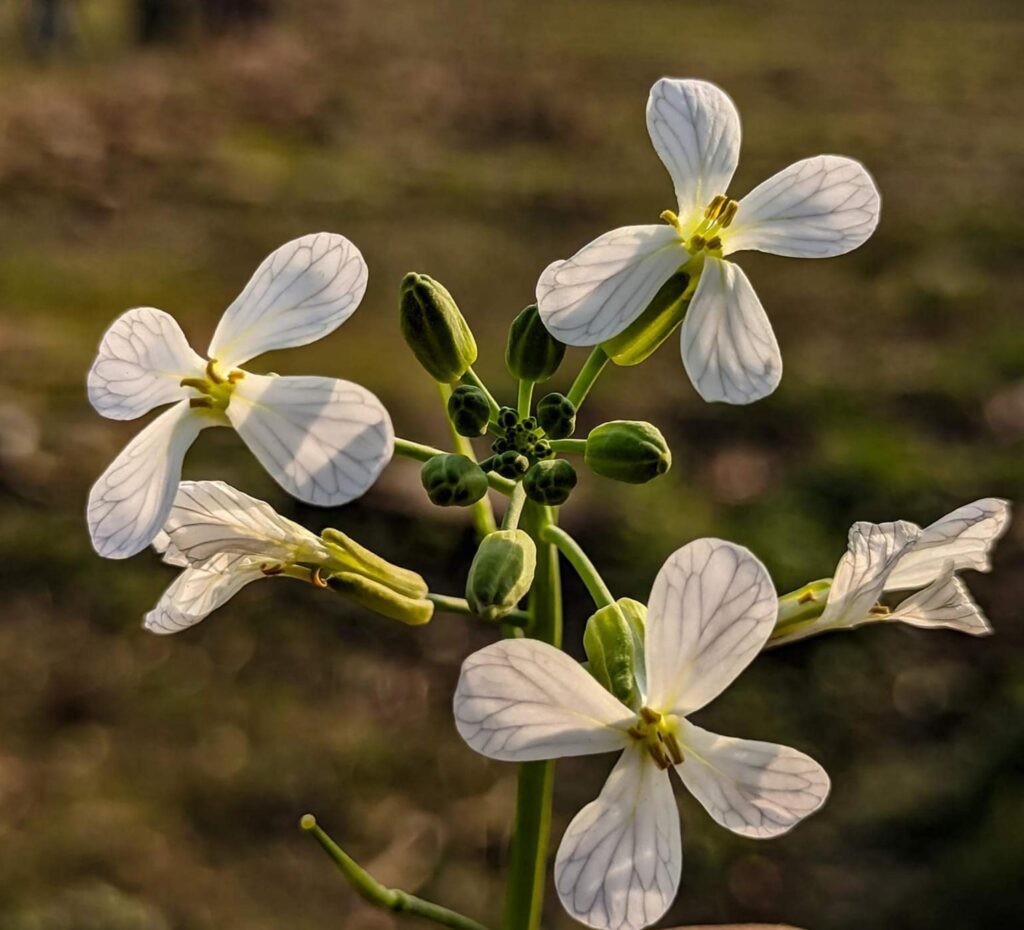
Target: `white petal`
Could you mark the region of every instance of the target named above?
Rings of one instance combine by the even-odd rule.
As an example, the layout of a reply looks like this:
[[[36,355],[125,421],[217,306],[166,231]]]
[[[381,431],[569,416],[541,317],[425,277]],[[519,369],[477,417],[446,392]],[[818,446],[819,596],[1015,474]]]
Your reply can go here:
[[[180,385],[181,378],[203,376],[205,361],[192,350],[176,321],[164,311],[149,307],[140,307],[128,311],[119,317],[105,333],[88,376],[88,395],[94,409],[110,419],[125,420],[137,418],[155,407],[180,400],[190,393]]]
[[[940,574],[947,560],[952,560],[956,571],[971,569],[987,573],[991,568],[989,555],[991,549],[1007,528],[1010,514],[1008,501],[990,498],[962,506],[924,529],[916,543],[899,562],[889,577],[885,590],[898,590],[916,587],[929,583]]]
[[[343,236],[328,232],[305,236],[287,243],[268,256],[261,264],[242,292],[225,312],[210,343],[209,356],[218,359],[224,368],[235,366],[269,350],[304,345],[324,337],[348,319],[360,303],[366,288],[368,274],[366,264],[359,250]]]
[[[394,436],[390,417],[380,401],[369,391],[353,382],[312,376],[294,377],[261,376],[248,373],[238,382],[227,410],[227,417],[262,464],[290,495],[317,506],[335,506],[347,503],[366,492],[390,460],[393,452]]]
[[[93,546],[100,555],[109,558],[127,558],[141,551],[153,541],[164,524],[178,486],[184,454],[204,426],[212,425],[211,419],[195,414],[186,399],[158,416],[130,442],[92,487],[88,501],[87,516]]]
[[[682,867],[681,833],[679,815],[667,773],[658,769],[643,751],[631,746],[623,753],[597,799],[582,809],[569,825],[556,856],[554,875],[559,898],[570,916],[588,926],[605,930],[640,930],[658,921],[665,913],[676,896]]]
[[[734,103],[721,89],[705,81],[663,78],[654,84],[647,105],[647,123],[652,143],[672,178],[679,207],[679,217],[685,223],[694,218],[697,211],[702,211],[716,195],[725,194],[738,162],[741,137],[740,119]]]
[[[776,593],[765,566],[745,548],[717,539],[699,539],[677,550],[666,561],[655,580],[649,600],[645,639],[645,658],[648,689],[646,704],[658,712],[685,715],[705,705],[723,691],[761,650],[775,624],[778,608]]]
[[[921,628],[948,628],[975,635],[984,635],[992,632],[992,628],[981,610],[973,600],[966,586],[954,573],[954,563],[949,561],[936,580],[923,589],[913,594],[898,605],[888,619],[901,621]]]
[[[247,584],[263,576],[258,559],[236,554],[227,553],[216,556],[202,566],[186,567],[165,592],[154,609],[145,615],[143,624],[146,629],[156,634],[173,634],[194,625],[225,603]]]
[[[625,731],[636,716],[601,686],[577,662],[557,648],[533,639],[514,639],[497,642],[469,656],[463,664],[453,703],[456,726],[462,738],[476,751],[491,758],[517,762],[601,753],[620,749],[630,740]]]
[[[219,553],[252,554],[268,559],[294,560],[300,546],[315,552],[323,549],[318,537],[300,525],[276,513],[271,506],[219,481],[181,482],[164,528],[169,538],[169,546],[193,565],[201,564]]]
[[[162,561],[167,564],[178,567],[188,567],[189,561],[171,542],[169,535],[165,532],[162,529],[153,540],[152,545],[155,551],[162,555]]]
[[[861,521],[854,524],[849,531],[848,549],[838,564],[820,625],[838,627],[860,624],[869,618],[869,612],[877,603],[885,588],[887,579],[897,563],[911,548],[920,535],[919,527],[906,521],[878,524]]]
[[[536,295],[540,315],[545,326],[556,339],[573,346],[593,346],[614,337],[640,315],[660,288],[689,258],[674,227],[660,224],[618,228],[601,236],[582,248],[570,259],[553,263],[544,270],[537,284]]]
[[[682,355],[684,366],[694,386],[703,399],[710,402],[721,401],[733,404],[748,404],[771,394],[779,384],[782,374],[782,359],[777,341],[765,311],[744,272],[736,264],[708,257],[690,306],[684,319],[681,334]]]
[[[783,834],[822,806],[829,792],[830,780],[824,769],[810,757],[794,749],[773,743],[738,739],[717,735],[683,720],[680,738],[685,761],[676,768],[685,785],[716,822],[738,834],[754,838],[769,838]]]
[[[842,156],[822,155],[795,163],[768,179],[742,199],[733,222],[722,236],[725,254],[750,249],[790,257],[818,258],[838,256],[857,248],[869,238],[878,224],[880,212],[880,194],[872,178],[860,163]]]

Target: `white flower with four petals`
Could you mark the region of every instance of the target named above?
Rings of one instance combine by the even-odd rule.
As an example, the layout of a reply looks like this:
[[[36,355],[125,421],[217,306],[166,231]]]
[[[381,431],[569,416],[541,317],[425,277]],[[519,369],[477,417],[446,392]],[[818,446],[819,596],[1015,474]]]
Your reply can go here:
[[[88,397],[98,413],[121,421],[139,417],[158,406],[173,403],[133,439],[93,486],[86,513],[94,548],[106,558],[127,558],[147,547],[163,526],[177,491],[184,455],[202,428],[231,425],[277,482],[292,495],[313,505],[336,506],[360,497],[373,483],[393,454],[394,434],[389,414],[373,393],[354,383],[333,378],[261,376],[237,367],[266,351],[308,344],[331,333],[355,311],[366,289],[367,267],[357,247],[340,235],[320,233],[291,241],[268,256],[220,320],[204,360],[189,345],[177,322],[165,312],[148,306],[127,311],[107,330],[88,378]]]
[[[846,157],[822,155],[797,162],[762,183],[738,202],[725,194],[738,163],[741,133],[739,115],[731,99],[715,85],[696,80],[661,79],[652,88],[647,107],[647,125],[654,148],[672,176],[679,212],[662,214],[667,224],[622,227],[602,235],[567,260],[551,263],[538,280],[536,295],[541,318],[554,337],[572,346],[596,346],[619,334],[642,313],[662,285],[681,268],[699,278],[683,322],[681,336],[683,364],[697,391],[706,400],[745,405],[771,394],[781,380],[782,362],[776,338],[764,309],[743,270],[724,257],[749,249],[791,257],[816,258],[838,256],[859,247],[877,227],[881,196],[864,166]]]
[[[603,688],[578,662],[549,644],[529,639],[502,640],[480,650],[465,661],[453,701],[457,730],[473,749],[493,759],[518,762],[623,751],[598,798],[579,813],[567,829],[555,861],[555,885],[562,904],[575,919],[602,930],[638,930],[659,920],[676,896],[682,864],[680,823],[667,769],[673,766],[684,784],[718,823],[744,836],[764,838],[780,835],[820,807],[829,791],[829,778],[818,762],[786,746],[720,736],[697,727],[686,718],[716,698],[760,652],[776,624],[777,596],[766,569],[747,549],[719,540],[702,538],[678,550],[665,563],[653,584],[646,623],[643,708],[636,713]]]

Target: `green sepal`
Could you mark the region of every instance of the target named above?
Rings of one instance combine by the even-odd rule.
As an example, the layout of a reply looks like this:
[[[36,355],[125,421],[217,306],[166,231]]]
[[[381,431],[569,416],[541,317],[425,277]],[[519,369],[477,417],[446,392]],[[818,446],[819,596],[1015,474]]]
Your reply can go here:
[[[424,579],[417,573],[391,563],[362,546],[343,533],[333,528],[327,528],[320,534],[331,555],[323,567],[332,576],[341,573],[358,574],[389,588],[398,594],[414,599],[424,598],[429,589]]]
[[[569,462],[563,459],[542,460],[533,465],[523,478],[523,487],[529,499],[539,504],[551,506],[559,506],[567,500],[579,480],[575,470]]]
[[[626,483],[639,484],[645,483],[667,472],[671,465],[671,453],[662,433],[648,422],[619,420],[607,422],[595,428],[587,438],[584,456],[587,466],[596,474]]]
[[[450,383],[458,380],[476,361],[478,351],[474,337],[452,296],[440,283],[426,275],[408,273],[401,284],[400,309],[401,330],[404,338],[425,370],[438,382]]]
[[[537,420],[540,427],[550,439],[563,439],[571,436],[575,430],[576,420],[576,408],[566,396],[556,392],[545,395],[537,404]]]
[[[479,465],[467,456],[453,452],[434,456],[424,463],[420,471],[421,482],[432,503],[438,506],[470,506],[482,499],[487,492],[489,486],[487,475]]]
[[[601,344],[612,362],[620,366],[633,366],[645,361],[672,333],[684,318],[692,296],[692,291],[689,286],[694,279],[691,275],[680,270],[673,274],[658,291],[643,312],[623,332]]]
[[[548,380],[557,370],[565,355],[566,345],[555,339],[543,325],[536,304],[531,304],[517,315],[510,327],[505,355],[506,366],[513,377],[525,381],[538,383]]]
[[[434,605],[429,599],[405,596],[392,588],[362,575],[346,572],[340,572],[329,577],[329,584],[340,593],[366,608],[388,618],[410,625],[422,625],[427,623],[433,615]]]
[[[601,608],[589,618],[584,633],[583,642],[588,661],[588,671],[603,687],[628,706],[635,709],[640,705],[640,691],[637,685],[635,670],[638,664],[635,633],[618,602]]]
[[[512,611],[527,593],[532,584],[536,566],[536,547],[532,539],[523,530],[501,530],[488,534],[481,543],[471,565],[467,581],[466,598],[472,611],[486,620],[496,620]]]

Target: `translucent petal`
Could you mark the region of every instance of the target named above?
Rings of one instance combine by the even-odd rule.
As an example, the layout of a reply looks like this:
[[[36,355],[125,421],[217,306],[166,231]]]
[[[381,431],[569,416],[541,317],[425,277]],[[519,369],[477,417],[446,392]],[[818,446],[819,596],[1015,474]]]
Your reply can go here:
[[[203,376],[205,361],[192,350],[176,321],[164,311],[149,307],[140,307],[127,311],[114,322],[104,335],[96,358],[89,372],[87,384],[89,399],[95,409],[104,416],[118,420],[134,419],[158,406],[178,401],[190,393],[179,384],[182,378]]]
[[[380,401],[369,391],[354,383],[331,378],[259,376],[248,373],[237,384],[226,415],[258,459],[287,492],[304,501],[320,506],[343,505],[367,492],[393,454],[394,435],[390,417]]]
[[[888,578],[895,565],[914,544],[921,534],[920,528],[906,521],[878,524],[861,521],[854,524],[849,531],[848,549],[838,564],[820,625],[835,627],[854,625],[865,621],[883,593]]]
[[[830,780],[824,769],[810,757],[794,749],[773,743],[738,739],[717,735],[683,720],[680,738],[685,760],[676,769],[685,785],[716,822],[738,834],[754,838],[769,838],[783,834],[822,806],[829,792]]]
[[[495,759],[517,762],[610,752],[621,748],[630,740],[625,731],[636,716],[601,686],[577,662],[557,648],[533,639],[513,639],[497,642],[469,656],[463,664],[453,703],[456,726],[461,736],[475,751]]]
[[[747,549],[718,539],[699,539],[677,550],[669,557],[656,577],[649,600],[645,641],[645,656],[648,691],[645,703],[655,711],[685,715],[705,705],[723,691],[761,650],[775,623],[778,610],[776,593],[766,569]]]
[[[908,589],[927,584],[938,577],[947,561],[952,560],[956,571],[971,569],[987,573],[991,569],[990,552],[996,542],[1007,529],[1010,515],[1009,503],[1004,500],[990,498],[976,501],[958,508],[924,529],[914,546],[900,560],[890,575],[885,586],[886,590]]]
[[[163,526],[177,490],[184,454],[204,426],[213,425],[211,420],[195,414],[185,399],[157,417],[130,442],[92,487],[87,508],[87,518],[93,545],[100,555],[109,558],[127,558],[141,551],[153,541]]]
[[[689,257],[674,227],[659,223],[655,225],[623,227],[604,234],[581,249],[570,259],[550,264],[541,275],[536,290],[538,307],[544,325],[555,338],[569,345],[580,346],[596,345],[617,335],[639,316],[660,288]]]
[[[966,586],[954,573],[955,569],[953,561],[948,561],[938,577],[928,586],[910,596],[897,606],[888,619],[899,621],[923,628],[948,628],[975,635],[985,635],[992,632],[992,628],[981,610],[973,600]]]
[[[367,266],[359,250],[343,236],[328,232],[305,236],[287,243],[268,256],[261,264],[242,292],[224,313],[210,343],[209,356],[218,359],[224,368],[230,368],[270,350],[304,345],[324,337],[348,319],[362,299],[367,283]]]
[[[623,753],[598,798],[580,811],[570,824],[559,847],[554,869],[555,883],[561,903],[572,917],[588,926],[605,930],[639,930],[658,921],[670,907],[678,888],[682,866],[680,821],[668,774],[658,769],[644,751],[632,746]]]
[[[711,402],[720,401],[733,404],[748,404],[771,394],[779,384],[782,374],[782,358],[772,327],[755,291],[743,271],[735,264],[708,257],[682,327],[681,340],[683,364],[695,388],[704,400]]]
[[[325,550],[319,538],[300,525],[276,513],[271,506],[219,481],[186,481],[181,483],[164,527],[170,546],[192,565],[198,565],[221,553],[248,553],[270,559],[293,560],[300,547],[311,552],[319,552]]]
[[[861,164],[849,158],[830,155],[821,155],[795,163],[767,180],[742,199],[733,222],[722,234],[725,255],[749,249],[790,257],[817,258],[838,256],[857,248],[869,238],[878,224],[880,212],[880,194],[873,180]]]
[[[684,223],[696,218],[716,195],[725,194],[738,162],[741,137],[740,119],[733,101],[715,85],[703,81],[662,78],[652,86],[647,106],[647,125],[653,145],[672,177],[679,208],[679,216]]]

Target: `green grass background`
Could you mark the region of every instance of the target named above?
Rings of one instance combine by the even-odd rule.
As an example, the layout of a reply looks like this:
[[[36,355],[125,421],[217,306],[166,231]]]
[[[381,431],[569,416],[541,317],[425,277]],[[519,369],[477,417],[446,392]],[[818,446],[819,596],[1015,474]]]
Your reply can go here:
[[[665,478],[638,489],[585,476],[564,516],[619,594],[644,598],[663,558],[690,539],[712,533],[752,547],[784,590],[832,572],[853,519],[929,521],[981,495],[1020,498],[1024,484],[1024,328],[1021,324],[1024,16],[1011,0],[881,2],[550,0],[546,3],[282,0],[270,25],[251,34],[140,51],[129,41],[122,3],[81,0],[82,47],[43,66],[21,53],[18,3],[0,8],[0,558],[0,926],[6,930],[387,930],[400,921],[362,906],[296,824],[307,810],[384,880],[496,922],[514,780],[513,767],[475,757],[456,736],[448,708],[461,659],[493,635],[465,620],[441,615],[427,628],[409,631],[285,580],[255,585],[195,630],[166,640],[143,633],[138,622],[173,576],[152,554],[112,563],[91,553],[82,513],[89,485],[139,426],[104,421],[87,406],[83,379],[103,330],[124,308],[147,303],[174,313],[199,349],[260,258],[288,238],[325,228],[355,240],[370,264],[370,289],[356,317],[322,343],[265,358],[254,369],[347,376],[378,392],[405,438],[444,443],[435,390],[399,338],[395,297],[405,271],[429,272],[453,290],[483,348],[478,370],[507,401],[513,396],[501,362],[505,330],[546,264],[615,225],[650,222],[672,204],[670,183],[647,140],[643,115],[648,86],[662,74],[712,79],[734,96],[745,122],[735,196],[802,156],[834,151],[864,160],[883,190],[882,225],[864,248],[823,263],[741,255],[777,331],[787,367],[780,390],[752,408],[706,406],[688,386],[673,339],[644,367],[608,372],[582,414],[583,428],[614,417],[651,418],[670,438],[675,466]],[[679,791],[686,854],[682,887],[668,924],[777,919],[814,930],[982,930],[1022,924],[1023,828],[1022,531],[1011,527],[991,574],[967,579],[998,630],[989,640],[887,627],[823,638],[763,656],[699,721],[725,733],[792,743],[823,761],[835,784],[828,807],[785,838],[764,844],[728,835]],[[333,524],[455,594],[473,550],[466,514],[429,509],[412,463],[397,461],[365,500],[335,513],[304,508],[285,497],[228,430],[204,433],[186,464],[186,477],[225,479],[317,529]],[[554,834],[598,791],[612,760],[593,758],[559,764]],[[568,581],[568,644],[577,654],[588,598]],[[573,350],[551,386],[564,389],[583,356]],[[570,926],[551,896],[544,926]]]

